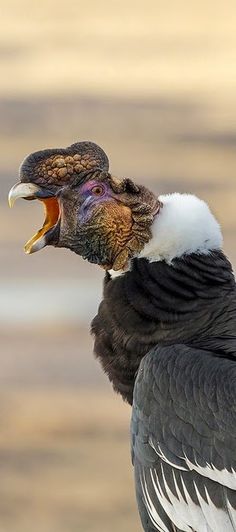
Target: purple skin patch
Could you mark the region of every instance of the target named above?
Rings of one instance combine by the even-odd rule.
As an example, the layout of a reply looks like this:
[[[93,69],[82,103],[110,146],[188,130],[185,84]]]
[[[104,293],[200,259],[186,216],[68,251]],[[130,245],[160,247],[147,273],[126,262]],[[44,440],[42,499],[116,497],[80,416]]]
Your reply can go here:
[[[82,185],[80,189],[80,195],[82,199],[82,202],[79,213],[79,218],[83,223],[88,219],[90,212],[90,208],[93,207],[101,202],[108,201],[111,199],[111,192],[107,185],[103,183],[93,180],[91,180]]]

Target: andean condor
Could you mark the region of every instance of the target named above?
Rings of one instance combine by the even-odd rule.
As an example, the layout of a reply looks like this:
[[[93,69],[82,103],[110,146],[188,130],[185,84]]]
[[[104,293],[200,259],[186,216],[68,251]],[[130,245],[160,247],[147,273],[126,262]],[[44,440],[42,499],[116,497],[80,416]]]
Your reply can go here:
[[[236,530],[236,300],[235,281],[231,265],[222,250],[222,239],[220,227],[205,202],[192,195],[178,193],[157,197],[145,187],[137,185],[130,179],[121,179],[109,174],[108,158],[101,148],[90,142],[79,142],[65,149],[48,149],[31,154],[24,161],[20,170],[20,182],[11,189],[8,200],[12,205],[17,197],[40,200],[45,204],[46,216],[43,227],[26,245],[26,253],[32,253],[48,245],[68,248],[89,261],[97,264],[105,270],[104,293],[97,315],[92,323],[92,332],[95,338],[95,353],[117,392],[133,406],[131,427],[132,451],[138,505],[143,527],[146,532],[162,531],[230,532]]]

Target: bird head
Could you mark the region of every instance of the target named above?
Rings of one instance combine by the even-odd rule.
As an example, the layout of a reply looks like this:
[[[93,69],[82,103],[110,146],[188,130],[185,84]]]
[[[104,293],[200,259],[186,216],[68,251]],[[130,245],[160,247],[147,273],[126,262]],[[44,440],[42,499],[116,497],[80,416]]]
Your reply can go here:
[[[155,195],[143,186],[138,186],[129,178],[117,178],[109,173],[109,161],[104,151],[97,145],[91,142],[78,142],[65,149],[48,149],[36,152],[28,156],[23,162],[20,168],[20,182],[13,186],[9,193],[9,205],[13,205],[16,199],[20,197],[29,200],[39,199],[45,206],[45,220],[41,229],[26,243],[25,248],[26,253],[33,253],[48,245],[67,248],[73,251],[89,261],[97,264],[107,270],[123,270],[127,267],[129,260],[140,252],[151,237],[151,225],[161,206]]]

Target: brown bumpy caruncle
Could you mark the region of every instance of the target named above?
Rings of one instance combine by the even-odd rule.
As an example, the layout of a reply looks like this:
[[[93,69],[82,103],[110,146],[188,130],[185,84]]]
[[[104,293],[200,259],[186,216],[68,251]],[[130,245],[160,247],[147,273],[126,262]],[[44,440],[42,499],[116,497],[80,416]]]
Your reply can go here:
[[[32,182],[40,186],[60,187],[71,183],[78,182],[91,172],[98,170],[108,172],[109,168],[109,161],[104,151],[97,145],[91,142],[84,141],[73,144],[67,148],[51,149],[47,149],[36,152],[28,156],[22,164],[20,170],[20,174],[21,182]]]

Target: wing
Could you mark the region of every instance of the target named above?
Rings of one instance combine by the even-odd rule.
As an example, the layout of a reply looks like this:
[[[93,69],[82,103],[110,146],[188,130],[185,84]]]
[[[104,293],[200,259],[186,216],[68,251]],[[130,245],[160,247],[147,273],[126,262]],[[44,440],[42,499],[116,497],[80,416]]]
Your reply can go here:
[[[165,532],[170,530],[199,531],[230,532],[236,530],[236,362],[220,358],[209,352],[192,348],[182,345],[164,347],[157,347],[146,356],[141,363],[135,386],[132,422],[132,451],[136,477],[136,486],[141,516],[145,530],[160,530]]]

